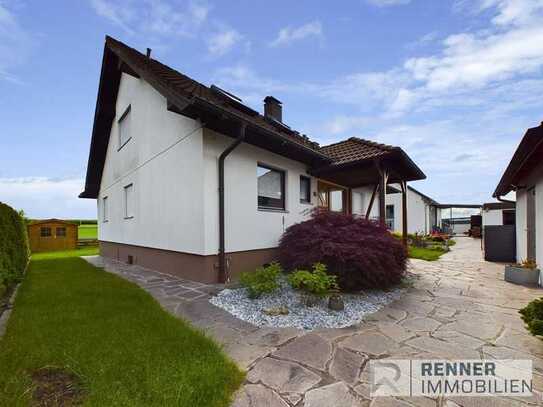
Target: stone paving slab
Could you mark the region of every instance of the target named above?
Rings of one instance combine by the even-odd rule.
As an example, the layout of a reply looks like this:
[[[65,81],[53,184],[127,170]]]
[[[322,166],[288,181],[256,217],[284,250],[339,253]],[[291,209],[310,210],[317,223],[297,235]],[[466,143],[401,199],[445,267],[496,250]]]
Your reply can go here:
[[[181,279],[135,266],[130,266],[93,256],[87,261],[136,283],[148,291],[171,313],[190,322],[220,343],[228,355],[247,371],[247,381],[235,396],[233,407],[278,407],[429,406],[441,407],[528,406],[542,405],[540,392],[543,388],[543,342],[527,333],[517,311],[533,299],[543,296],[543,290],[512,285],[503,281],[503,265],[484,262],[478,240],[460,237],[451,251],[434,262],[411,260],[409,270],[415,277],[413,286],[399,299],[366,318],[362,323],[343,329],[319,329],[312,332],[291,328],[260,328],[240,320],[209,303],[208,299],[222,288]],[[372,358],[482,358],[528,358],[535,362],[534,388],[538,390],[532,398],[459,397],[432,399],[428,398],[390,397],[370,398],[368,365]]]

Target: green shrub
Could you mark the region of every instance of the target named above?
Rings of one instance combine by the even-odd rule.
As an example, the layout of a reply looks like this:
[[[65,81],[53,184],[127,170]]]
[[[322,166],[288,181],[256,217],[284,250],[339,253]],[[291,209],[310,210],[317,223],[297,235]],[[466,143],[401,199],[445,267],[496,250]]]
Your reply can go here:
[[[456,245],[456,241],[452,239],[449,239],[448,242],[448,246],[451,246],[449,247]]]
[[[522,316],[522,320],[526,323],[528,331],[534,335],[543,335],[543,298],[532,300],[525,308],[518,311]]]
[[[304,291],[306,294],[315,296],[321,298],[325,296],[333,289],[338,289],[336,281],[337,277],[326,273],[326,266],[321,263],[315,263],[312,272],[304,270],[297,270],[290,274],[288,278],[289,284],[295,289]]]
[[[26,227],[24,220],[14,209],[7,205],[0,202],[0,290],[5,289],[21,279],[29,257],[28,241]]]
[[[269,266],[256,268],[258,269],[253,272],[245,272],[240,275],[240,284],[247,289],[249,298],[259,298],[262,294],[273,293],[278,287],[278,279],[279,275],[282,271],[281,265],[276,262],[272,262]]]

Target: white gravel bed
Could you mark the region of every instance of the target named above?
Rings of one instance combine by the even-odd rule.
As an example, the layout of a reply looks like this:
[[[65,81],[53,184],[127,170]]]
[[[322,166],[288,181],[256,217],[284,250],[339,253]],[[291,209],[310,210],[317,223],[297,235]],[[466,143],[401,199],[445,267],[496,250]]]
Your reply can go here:
[[[240,319],[258,326],[281,327],[294,327],[309,330],[320,328],[338,328],[347,327],[360,322],[364,316],[377,311],[385,305],[400,297],[402,290],[400,288],[388,291],[374,290],[367,290],[357,294],[342,294],[345,306],[344,311],[333,311],[328,308],[326,299],[321,300],[319,304],[313,307],[308,307],[301,303],[301,293],[292,289],[286,282],[282,281],[278,290],[273,293],[257,299],[249,299],[245,288],[225,289],[209,300],[212,304],[225,310]],[[288,315],[271,316],[264,313],[263,310],[278,307],[287,307],[289,311]]]

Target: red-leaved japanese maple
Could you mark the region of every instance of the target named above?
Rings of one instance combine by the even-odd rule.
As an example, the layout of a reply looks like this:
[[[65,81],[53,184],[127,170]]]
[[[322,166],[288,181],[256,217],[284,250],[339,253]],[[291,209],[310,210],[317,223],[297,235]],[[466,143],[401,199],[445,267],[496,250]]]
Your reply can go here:
[[[389,233],[386,228],[373,221],[369,221],[355,216],[319,210],[315,210],[309,220],[290,226],[282,236],[279,247],[279,260],[285,270],[305,269],[309,270],[315,263],[320,262],[326,265],[329,273],[338,276],[337,282],[343,291],[353,291],[365,288],[387,288],[400,283],[405,274],[406,268],[407,253],[402,244]]]

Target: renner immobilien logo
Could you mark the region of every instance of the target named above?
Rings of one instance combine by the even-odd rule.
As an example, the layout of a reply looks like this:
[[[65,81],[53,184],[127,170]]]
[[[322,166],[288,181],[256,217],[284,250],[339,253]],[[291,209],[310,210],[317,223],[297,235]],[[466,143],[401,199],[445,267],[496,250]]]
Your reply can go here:
[[[532,395],[532,360],[526,360],[390,360],[385,359],[370,361],[371,397],[388,396],[429,396],[450,395],[473,396],[509,396],[528,397]]]

